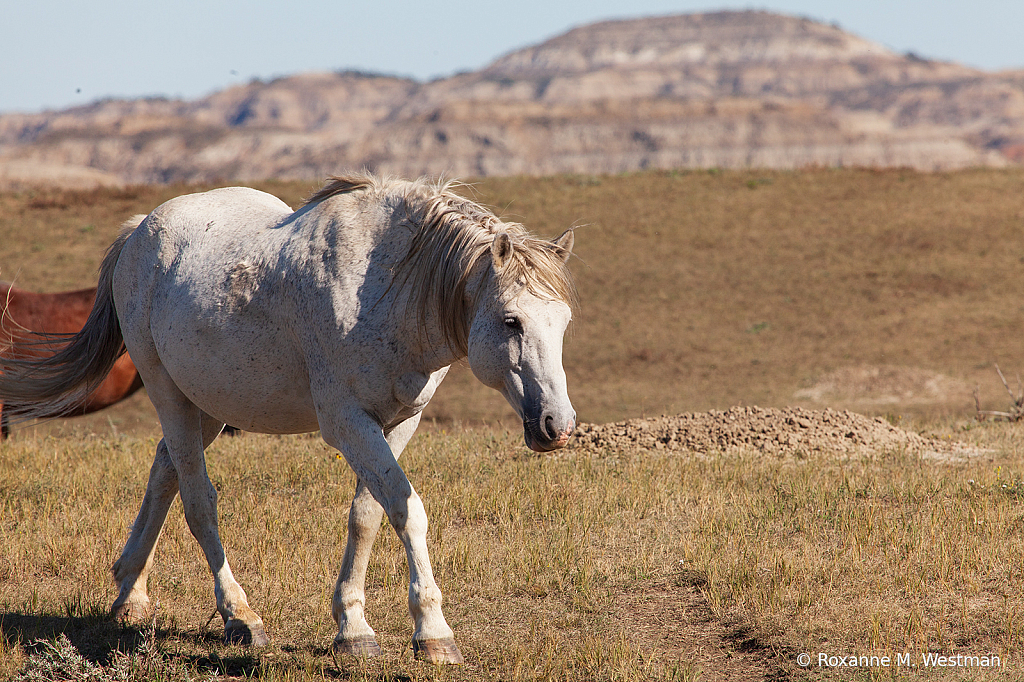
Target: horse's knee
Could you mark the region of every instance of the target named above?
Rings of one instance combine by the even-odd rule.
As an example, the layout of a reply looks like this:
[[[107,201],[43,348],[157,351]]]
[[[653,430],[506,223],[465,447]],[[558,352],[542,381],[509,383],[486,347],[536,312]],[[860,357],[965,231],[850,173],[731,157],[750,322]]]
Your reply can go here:
[[[396,504],[392,504],[387,511],[389,520],[392,526],[399,535],[407,534],[411,537],[426,536],[428,521],[425,509],[419,497],[414,495]]]
[[[376,532],[379,527],[384,511],[380,505],[374,500],[368,497],[368,499],[357,497],[353,502],[350,509],[349,518],[349,525],[362,532]]]

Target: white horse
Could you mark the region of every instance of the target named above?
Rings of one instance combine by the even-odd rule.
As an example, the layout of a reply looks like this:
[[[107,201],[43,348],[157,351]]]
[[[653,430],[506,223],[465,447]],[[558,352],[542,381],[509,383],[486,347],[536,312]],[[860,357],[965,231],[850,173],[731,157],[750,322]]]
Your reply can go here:
[[[454,194],[450,186],[356,175],[333,180],[295,212],[275,197],[248,188],[227,188],[175,198],[128,224],[103,261],[96,304],[86,325],[61,353],[43,361],[5,361],[0,376],[0,400],[31,406],[22,416],[50,413],[83,397],[127,347],[155,406],[163,429],[140,512],[113,573],[120,590],[111,610],[115,617],[137,621],[152,613],[146,585],[155,547],[174,495],[180,492],[188,525],[203,549],[214,577],[217,608],[225,623],[225,640],[260,645],[268,641],[262,622],[230,570],[218,535],[216,492],[207,475],[203,451],[228,423],[259,433],[295,433],[319,430],[324,440],[342,453],[359,479],[348,520],[348,538],[331,610],[339,628],[333,644],[335,651],[369,656],[381,652],[364,614],[364,583],[369,554],[384,511],[406,549],[410,578],[408,603],[415,625],[412,642],[417,657],[435,662],[463,661],[441,609],[442,595],[434,580],[426,544],[427,519],[422,502],[396,461],[417,427],[421,413],[452,362],[467,355],[473,372],[483,383],[502,393],[523,421],[526,445],[540,452],[564,446],[576,424],[561,363],[562,340],[576,295],[566,266],[574,240],[571,230],[552,243],[530,236],[521,225],[503,222],[476,204]]]

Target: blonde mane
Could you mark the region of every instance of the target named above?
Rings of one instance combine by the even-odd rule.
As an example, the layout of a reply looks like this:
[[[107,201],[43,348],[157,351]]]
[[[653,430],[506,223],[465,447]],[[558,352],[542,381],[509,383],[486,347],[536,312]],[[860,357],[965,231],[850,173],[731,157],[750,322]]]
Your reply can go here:
[[[488,266],[486,276],[495,279],[499,292],[529,291],[539,297],[563,302],[573,308],[578,304],[576,290],[565,260],[565,253],[553,242],[533,236],[521,224],[502,221],[486,208],[454,193],[455,182],[418,180],[408,183],[389,178],[380,178],[366,173],[333,178],[307,201],[307,205],[340,195],[364,191],[401,199],[407,222],[415,231],[409,250],[394,267],[393,284],[411,289],[409,303],[418,310],[422,330],[427,312],[433,310],[449,348],[463,355],[468,352],[469,310],[479,302],[466,300],[466,289],[473,272],[482,259],[490,259],[491,246],[497,234],[507,234],[513,246],[511,255],[497,272]]]

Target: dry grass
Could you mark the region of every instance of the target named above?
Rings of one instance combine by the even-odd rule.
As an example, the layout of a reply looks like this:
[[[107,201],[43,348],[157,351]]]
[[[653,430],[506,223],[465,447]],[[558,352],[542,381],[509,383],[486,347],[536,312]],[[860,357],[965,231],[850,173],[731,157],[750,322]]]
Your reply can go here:
[[[837,372],[905,369],[912,376],[939,375],[940,394],[886,403],[855,393],[832,398],[829,404],[876,414],[973,415],[973,389],[980,384],[983,409],[1001,409],[1006,395],[991,367],[997,362],[1010,377],[1024,370],[1024,345],[1016,341],[1024,323],[1024,264],[1024,170],[982,170],[933,175],[910,171],[810,170],[797,172],[651,172],[624,176],[488,179],[476,185],[477,199],[544,235],[553,235],[578,224],[576,272],[583,304],[565,348],[565,363],[575,404],[582,420],[598,423],[632,417],[755,404],[766,407],[816,403],[794,396]],[[123,219],[194,187],[142,187],[125,190],[0,192],[0,276],[30,288],[51,291],[92,284],[103,252]],[[427,413],[438,420],[501,421],[512,415],[500,397],[477,383],[464,366],[451,373]],[[316,187],[312,182],[260,185],[295,206]]]
[[[1021,671],[1024,636],[1024,457],[1020,424],[965,424],[953,434],[992,449],[991,455],[962,465],[941,464],[893,451],[851,459],[831,453],[782,458],[741,451],[694,458],[683,454],[578,452],[562,457],[529,457],[513,435],[495,431],[434,432],[415,438],[402,462],[428,507],[432,557],[448,615],[469,663],[461,670],[439,670],[411,661],[404,552],[392,532],[383,530],[369,570],[368,611],[387,655],[365,666],[347,659],[335,663],[327,648],[335,631],[328,607],[344,541],[346,510],[355,481],[348,468],[315,436],[219,439],[208,455],[211,476],[220,491],[221,532],[237,575],[266,621],[274,645],[260,652],[221,645],[208,569],[176,502],[160,544],[149,589],[159,602],[153,670],[195,675],[211,672],[274,679],[750,679],[802,677],[794,656],[802,651],[869,654],[933,651],[999,655],[1008,663],[997,678],[959,669],[951,679],[1004,679]],[[143,491],[153,439],[21,438],[0,450],[0,624],[7,647],[0,652],[0,668],[11,672],[26,656],[12,643],[54,638],[62,630],[88,660],[110,665],[113,647],[132,652],[145,635],[118,629],[102,617],[115,595],[108,569],[119,553]],[[899,679],[945,679],[933,672],[902,669]]]
[[[98,269],[104,252],[113,241],[122,222],[133,215],[149,212],[164,201],[179,195],[210,188],[174,185],[170,186],[141,186],[118,189],[75,190],[48,188],[11,192],[0,192],[0,242],[3,246],[0,256],[0,278],[29,289],[41,291],[58,291],[95,285]],[[295,206],[316,187],[316,183],[285,183],[268,182],[255,185],[280,197]]]
[[[973,414],[972,388],[980,383],[984,405],[1003,400],[1002,388],[991,369],[996,361],[1010,374],[1024,368],[1024,346],[1017,341],[1024,324],[1024,264],[1024,171],[975,171],[952,174],[822,170],[797,172],[649,173],[621,177],[488,180],[480,189],[483,200],[518,215],[539,232],[551,235],[567,224],[586,223],[577,233],[578,277],[583,308],[566,349],[566,363],[581,418],[599,423],[634,416],[725,408],[739,404],[782,407],[794,403],[794,393],[841,367],[898,366],[935,372],[964,381],[964,392],[931,404],[875,406],[872,411],[907,410],[929,414]]]
[[[655,173],[600,178],[494,179],[478,184],[479,199],[549,236],[580,223],[577,271],[583,305],[566,347],[566,370],[580,419],[595,421],[750,404],[785,406],[825,378],[897,374],[949,377],[940,400],[858,404],[856,390],[830,405],[889,413],[892,421],[993,449],[989,456],[955,464],[921,460],[895,450],[852,459],[833,453],[779,458],[738,451],[701,459],[669,454],[576,453],[570,458],[529,458],[515,429],[461,430],[450,423],[501,422],[511,411],[463,370],[452,374],[428,412],[437,421],[412,443],[403,463],[428,506],[432,554],[449,617],[469,662],[463,670],[436,669],[410,660],[404,556],[392,532],[381,532],[370,573],[370,613],[387,655],[371,664],[331,660],[329,601],[343,543],[353,476],[319,440],[310,437],[222,439],[209,453],[211,475],[220,488],[223,538],[235,571],[267,623],[274,645],[259,653],[220,644],[208,571],[175,503],[149,584],[161,605],[143,680],[213,673],[269,679],[826,679],[1021,679],[1024,602],[1024,424],[975,424],[972,388],[980,383],[982,408],[1003,409],[1007,399],[992,363],[1011,375],[1023,369],[1024,172],[984,170],[947,174],[821,170],[801,172]],[[110,666],[115,648],[138,652],[146,632],[118,629],[103,617],[114,597],[109,571],[138,508],[157,433],[151,409],[141,395],[111,411],[19,432],[0,451],[0,678],[23,667],[26,657],[62,630],[88,660]],[[120,221],[188,188],[174,187],[83,192],[49,191],[0,194],[0,276],[39,291],[87,286]],[[974,670],[801,670],[795,654],[925,651],[1005,654],[1009,666],[995,674]],[[295,206],[314,183],[264,185]]]

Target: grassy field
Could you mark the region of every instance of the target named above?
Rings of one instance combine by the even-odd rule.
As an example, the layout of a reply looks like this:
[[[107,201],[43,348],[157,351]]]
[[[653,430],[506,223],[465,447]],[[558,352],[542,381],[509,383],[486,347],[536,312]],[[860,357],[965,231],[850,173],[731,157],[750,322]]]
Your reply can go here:
[[[475,185],[478,200],[548,236],[578,224],[576,274],[583,302],[567,342],[564,362],[580,419],[593,422],[742,405],[853,408],[942,439],[969,442],[979,454],[964,461],[939,461],[896,449],[857,454],[792,452],[780,457],[747,450],[694,454],[573,450],[553,457],[534,457],[523,448],[509,408],[460,369],[444,384],[402,462],[428,507],[432,559],[467,666],[442,670],[410,660],[404,553],[391,531],[382,532],[370,567],[368,612],[386,655],[370,663],[331,658],[330,597],[343,546],[353,474],[312,436],[221,439],[209,450],[210,475],[219,487],[222,535],[236,574],[266,622],[274,644],[261,652],[221,645],[208,570],[176,502],[159,547],[149,589],[161,601],[153,629],[121,630],[103,617],[115,595],[108,569],[119,553],[141,498],[158,431],[144,395],[95,416],[18,431],[0,450],[0,678],[14,674],[62,631],[84,658],[150,681],[212,675],[274,679],[475,680],[1024,679],[1024,425],[974,421],[976,386],[984,409],[1005,409],[1010,401],[992,366],[1023,372],[1024,172],[984,170],[949,174],[816,170],[799,172],[654,172],[626,176],[493,179]],[[27,288],[53,291],[88,285],[121,220],[191,188],[140,188],[86,192],[48,190],[0,195],[0,276]],[[818,668],[817,654],[910,656],[916,667]],[[921,653],[999,655],[1002,668],[924,668]],[[315,184],[263,184],[294,206]],[[800,653],[813,655],[811,667],[799,666]]]
[[[221,622],[213,618],[212,580],[176,501],[159,547],[149,590],[161,602],[155,623],[155,644],[140,679],[165,679],[208,672],[273,679],[486,679],[615,680],[824,679],[845,671],[799,667],[798,654],[911,655],[919,667],[921,652],[1001,656],[1000,670],[875,669],[874,679],[1020,679],[1024,636],[1024,455],[1020,450],[1022,427],[1004,423],[945,433],[991,449],[991,453],[965,464],[939,463],[896,451],[842,459],[826,452],[809,457],[770,457],[742,450],[705,456],[573,451],[561,457],[529,457],[514,437],[488,430],[427,433],[414,439],[402,462],[428,507],[432,561],[468,665],[458,670],[440,670],[410,660],[404,552],[391,531],[381,532],[368,576],[368,613],[386,653],[381,661],[333,660],[327,648],[335,631],[328,608],[344,542],[346,509],[355,481],[348,468],[315,436],[219,439],[208,454],[211,477],[220,491],[221,532],[236,574],[266,622],[274,645],[258,652],[220,644]],[[114,646],[131,652],[147,632],[119,629],[103,617],[115,595],[109,572],[136,512],[153,446],[152,438],[20,438],[5,446],[0,457],[0,623],[5,639],[0,665],[10,673],[26,661],[22,645],[63,632],[87,659],[109,664]]]
[[[979,170],[937,175],[906,171],[818,170],[795,172],[651,172],[625,176],[489,179],[474,186],[477,199],[543,235],[555,236],[568,226],[578,226],[575,270],[583,302],[564,349],[571,394],[581,419],[592,422],[740,405],[849,407],[870,413],[960,417],[975,412],[973,392],[979,386],[984,408],[1000,407],[1006,394],[992,367],[997,362],[1011,379],[1024,369],[1024,345],[1018,341],[1024,313],[1024,171]],[[56,190],[0,195],[0,277],[32,289],[54,291],[93,284],[99,261],[122,220],[194,187],[144,187],[83,193]],[[501,422],[512,415],[499,396],[476,383],[464,366],[453,371],[432,402],[427,416],[443,421]],[[801,397],[834,375],[858,370],[870,377],[817,401]],[[294,206],[317,187],[313,182],[261,185]],[[893,385],[879,386],[878,372]]]

